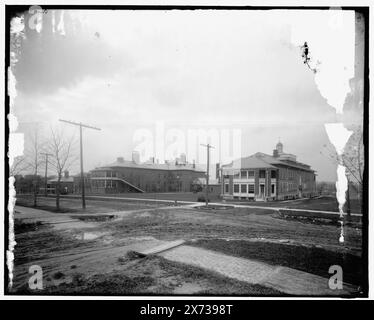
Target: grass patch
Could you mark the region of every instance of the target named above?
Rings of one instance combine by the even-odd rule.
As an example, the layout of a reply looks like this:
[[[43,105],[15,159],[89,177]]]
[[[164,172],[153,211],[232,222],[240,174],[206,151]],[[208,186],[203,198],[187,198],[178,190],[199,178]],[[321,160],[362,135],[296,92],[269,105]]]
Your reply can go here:
[[[64,273],[63,273],[59,271],[53,274],[53,276],[54,279],[60,279],[64,277]]]
[[[86,243],[67,236],[62,232],[55,230],[54,231],[52,226],[43,224],[36,222],[37,228],[36,228],[28,223],[23,225],[22,221],[17,221],[22,219],[16,219],[16,225],[20,225],[15,228],[15,237],[17,244],[14,251],[15,257],[14,263],[16,267],[23,264],[50,257],[59,252],[72,249],[76,249],[80,247],[86,246]]]
[[[285,209],[280,209],[279,212],[278,218],[281,218],[291,220],[296,220],[301,222],[318,224],[325,225],[336,225],[340,226],[340,222],[341,220],[339,215],[334,215],[322,213],[310,212],[301,211]],[[361,218],[356,216],[344,216],[344,225],[349,226],[356,228],[361,228],[362,226],[361,222]]]
[[[112,215],[87,215],[71,216],[71,218],[75,218],[81,220],[81,221],[96,222],[101,222],[108,221],[114,219],[115,215],[111,214]]]
[[[15,234],[19,234],[31,231],[36,231],[42,228],[43,223],[39,221],[33,222],[24,222],[23,219],[15,219],[14,224],[14,230]]]
[[[39,204],[36,206],[34,206],[32,202],[28,201],[25,199],[21,199],[17,198],[16,205],[21,206],[42,210],[55,213],[74,213],[79,212],[79,210],[71,208],[68,208],[60,206],[60,209],[57,209],[55,205]]]
[[[202,206],[196,207],[196,209],[203,210],[217,210],[221,211],[222,210],[234,209],[234,207],[233,206],[219,205],[210,205],[206,206]]]
[[[363,280],[362,261],[360,257],[347,253],[341,253],[327,250],[320,248],[265,242],[255,242],[239,240],[231,241],[218,239],[214,240],[199,240],[190,244],[191,246],[195,246],[224,253],[233,256],[261,261],[273,265],[278,265],[296,269],[321,276],[327,278],[330,276],[328,270],[331,265],[340,265],[343,270],[344,281],[356,285],[361,285]]]
[[[39,294],[46,295],[55,294],[64,295],[68,294],[85,295],[114,295],[135,294],[139,294],[145,291],[146,288],[154,284],[155,280],[148,276],[129,277],[119,272],[114,272],[107,274],[99,274],[86,278],[85,278],[83,274],[78,273],[74,275],[72,281],[69,283],[62,283],[58,285],[50,286],[42,290],[30,290],[27,285],[24,286],[17,290],[17,294]]]

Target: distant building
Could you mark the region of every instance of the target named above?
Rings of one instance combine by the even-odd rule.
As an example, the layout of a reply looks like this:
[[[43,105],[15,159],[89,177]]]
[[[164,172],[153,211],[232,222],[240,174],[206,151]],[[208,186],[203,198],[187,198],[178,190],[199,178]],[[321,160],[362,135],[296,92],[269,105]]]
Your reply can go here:
[[[156,163],[154,158],[140,164],[137,155],[133,153],[133,157],[132,161],[125,160],[121,157],[117,158],[116,162],[95,169],[90,171],[91,189],[93,193],[114,193],[137,192],[187,192],[192,191],[192,188],[194,179],[205,176],[205,171],[196,168],[195,164],[190,164],[185,161],[185,155],[181,156],[183,162],[177,160],[173,162],[169,162],[162,164]]]
[[[82,180],[81,175],[80,173],[73,176],[74,182],[74,193],[81,193],[82,191]],[[84,179],[84,184],[86,194],[91,192],[91,178],[90,173],[84,173],[83,175]]]
[[[221,193],[221,185],[218,180],[219,179],[210,179],[209,182],[208,191],[209,195],[209,199],[215,199],[220,197]],[[195,179],[193,182],[193,186],[192,191],[195,193],[199,193],[205,195],[206,191],[206,177],[202,177]]]
[[[251,156],[238,159],[227,165],[222,166],[222,195],[224,199],[242,199],[262,201],[267,200],[278,200],[293,199],[303,197],[311,197],[316,195],[316,175],[309,165],[303,163],[297,162],[294,154],[283,153],[283,145],[280,141],[276,146],[272,156],[259,152]]]
[[[74,191],[74,177],[69,175],[69,171],[66,170],[60,180],[60,193],[62,194],[66,194],[73,193]],[[54,176],[54,178],[48,180],[47,183],[47,187],[48,193],[56,193],[56,190],[58,182],[58,178]]]

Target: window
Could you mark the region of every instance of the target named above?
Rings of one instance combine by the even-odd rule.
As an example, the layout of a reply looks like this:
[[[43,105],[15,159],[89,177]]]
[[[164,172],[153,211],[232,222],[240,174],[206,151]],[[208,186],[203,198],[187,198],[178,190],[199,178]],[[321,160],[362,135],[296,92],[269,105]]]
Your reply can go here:
[[[254,184],[248,184],[248,193],[254,193]]]
[[[275,185],[273,184],[271,184],[271,193],[274,194],[275,192]]]
[[[276,172],[277,171],[273,170],[271,172],[271,178],[274,179],[276,178]]]
[[[239,184],[234,184],[234,193],[239,193]]]
[[[247,179],[247,171],[246,170],[242,170],[241,173],[241,179]]]
[[[260,170],[259,173],[259,178],[265,178],[265,174],[266,176],[265,170]]]
[[[234,178],[239,178],[240,172],[238,171],[239,172],[234,172]]]
[[[241,184],[241,193],[247,193],[247,185],[245,184]]]
[[[225,193],[229,193],[229,185],[227,182],[225,185]]]
[[[252,170],[250,171],[248,171],[248,178],[253,178],[254,176],[254,171]]]

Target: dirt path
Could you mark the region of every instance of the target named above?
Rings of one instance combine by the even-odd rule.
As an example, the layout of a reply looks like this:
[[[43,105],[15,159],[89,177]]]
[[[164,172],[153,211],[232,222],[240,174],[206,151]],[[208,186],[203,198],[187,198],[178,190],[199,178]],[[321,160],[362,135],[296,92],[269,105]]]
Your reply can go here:
[[[315,275],[286,267],[274,266],[264,263],[247,259],[230,256],[212,251],[184,245],[158,254],[167,259],[176,262],[189,264],[216,272],[228,277],[252,284],[257,284],[272,288],[291,295],[334,296],[350,295],[358,291],[356,287],[345,283],[342,290],[331,290],[328,286],[328,279]]]
[[[16,206],[15,211],[15,219],[22,219],[22,223],[43,223],[35,230],[16,234],[16,239],[18,243],[15,248],[16,262],[14,273],[14,290],[26,285],[30,276],[28,267],[35,265],[42,267],[44,277],[46,281],[45,285],[58,285],[61,281],[66,282],[72,281],[74,274],[81,273],[87,276],[112,272],[118,268],[118,260],[124,257],[128,251],[143,251],[167,243],[149,236],[129,237],[122,239],[113,239],[109,233],[98,231],[103,222],[88,222],[69,218],[72,214],[58,214],[36,209]],[[55,279],[56,274],[60,274],[59,279]]]

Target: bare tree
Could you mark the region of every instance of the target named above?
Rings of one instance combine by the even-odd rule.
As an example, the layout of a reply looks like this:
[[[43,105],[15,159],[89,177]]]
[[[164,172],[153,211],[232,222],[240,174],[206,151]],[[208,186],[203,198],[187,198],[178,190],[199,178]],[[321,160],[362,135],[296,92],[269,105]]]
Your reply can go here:
[[[363,184],[364,160],[364,156],[363,135],[362,126],[357,126],[353,129],[353,133],[347,143],[343,154],[342,159],[343,163],[347,170],[347,177],[351,184],[356,190],[359,196],[360,202],[362,198]]]
[[[358,125],[352,128],[353,133],[346,144],[344,151],[340,158],[334,149],[334,151],[329,150],[327,156],[335,163],[342,163],[346,169],[346,175],[349,183],[348,188],[353,187],[357,193],[359,202],[361,203],[363,188],[364,157],[363,135],[362,126]],[[350,207],[349,191],[348,189],[347,200]],[[324,146],[327,151],[327,147],[325,144]]]
[[[36,129],[35,128],[34,135],[31,139],[32,139],[32,148],[31,152],[32,152],[31,166],[33,167],[34,171],[34,199],[34,207],[38,206],[37,205],[38,184],[38,168],[41,161],[40,156],[40,145],[39,140],[38,129]]]
[[[78,158],[75,154],[73,149],[74,147],[74,135],[69,138],[67,138],[62,130],[55,129],[51,128],[51,136],[50,140],[48,144],[48,152],[52,154],[50,161],[50,163],[55,170],[57,177],[56,190],[55,188],[56,196],[56,209],[59,210],[60,208],[61,179],[64,171],[69,169]]]
[[[25,172],[29,169],[30,169],[30,164],[27,160],[27,159],[24,155],[22,156],[18,156],[13,159],[13,163],[10,168],[9,175],[12,176],[16,176],[21,174]]]
[[[37,197],[39,189],[39,183],[38,170],[42,160],[40,156],[40,152],[43,146],[43,144],[40,139],[39,134],[39,128],[35,127],[28,136],[29,140],[27,142],[25,151],[23,156],[22,156],[17,160],[18,164],[14,163],[12,170],[15,172],[28,171],[32,173],[33,177],[33,204],[35,208],[37,205]]]

